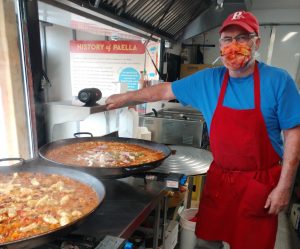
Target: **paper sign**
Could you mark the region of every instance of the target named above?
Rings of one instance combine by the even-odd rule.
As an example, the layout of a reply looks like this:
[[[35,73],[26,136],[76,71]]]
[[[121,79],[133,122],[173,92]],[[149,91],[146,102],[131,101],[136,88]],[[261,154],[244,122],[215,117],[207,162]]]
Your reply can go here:
[[[101,90],[103,97],[107,97],[117,92],[114,83],[122,83],[127,84],[128,90],[138,90],[138,83],[141,77],[140,72],[146,68],[149,79],[158,79],[158,76],[149,56],[158,66],[159,48],[159,43],[149,43],[147,47],[150,55],[146,51],[144,44],[140,41],[131,41],[70,41],[70,61],[71,75],[72,95],[77,96],[79,91],[84,88],[96,87]]]

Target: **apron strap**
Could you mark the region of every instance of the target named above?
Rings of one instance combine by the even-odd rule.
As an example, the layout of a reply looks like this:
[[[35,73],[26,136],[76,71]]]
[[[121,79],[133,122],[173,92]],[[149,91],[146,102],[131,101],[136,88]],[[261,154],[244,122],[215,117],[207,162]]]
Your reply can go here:
[[[256,61],[255,60],[254,77],[254,92],[255,108],[256,110],[260,110],[260,78],[258,66],[258,62]]]
[[[260,110],[260,79],[258,65],[258,63],[259,62],[255,61],[254,72],[254,103],[255,105],[254,109],[256,110]],[[227,69],[224,76],[221,88],[220,94],[218,100],[217,107],[219,107],[223,105],[223,103],[225,96],[226,91],[229,80],[229,73],[228,69]]]
[[[221,107],[222,106],[226,91],[229,80],[229,73],[228,69],[227,69],[224,76],[223,82],[222,82],[220,94],[218,100],[217,107]]]

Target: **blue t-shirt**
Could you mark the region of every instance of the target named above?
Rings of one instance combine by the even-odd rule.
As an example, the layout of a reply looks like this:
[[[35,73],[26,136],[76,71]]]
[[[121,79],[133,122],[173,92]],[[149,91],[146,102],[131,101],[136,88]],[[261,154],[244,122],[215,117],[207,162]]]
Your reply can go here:
[[[261,62],[258,64],[260,75],[261,109],[266,125],[269,137],[274,148],[278,154],[282,157],[283,153],[283,143],[281,135],[281,130],[292,128],[300,124],[300,95],[292,78],[285,70],[269,66]],[[202,112],[207,123],[208,130],[210,130],[211,121],[215,110],[226,68],[224,67],[217,67],[215,68],[207,69],[198,72],[190,76],[172,83],[172,90],[177,99],[184,105],[190,105]],[[253,75],[241,78],[236,78],[230,77],[227,88],[223,105],[229,107],[236,109],[254,109],[254,90]]]

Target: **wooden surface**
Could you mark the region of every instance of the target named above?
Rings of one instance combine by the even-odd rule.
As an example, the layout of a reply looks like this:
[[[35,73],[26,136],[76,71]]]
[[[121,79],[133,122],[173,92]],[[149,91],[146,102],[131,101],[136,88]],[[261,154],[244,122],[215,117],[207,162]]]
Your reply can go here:
[[[0,121],[4,123],[5,130],[4,133],[5,139],[1,138],[1,147],[5,146],[5,151],[7,151],[5,157],[18,157],[29,158],[29,153],[28,136],[25,111],[25,106],[23,84],[20,62],[20,56],[18,44],[17,25],[14,2],[13,0],[1,0],[0,3],[0,80],[1,84],[0,93],[0,98],[4,113],[4,117],[0,117]]]
[[[212,67],[212,65],[206,64],[181,64],[180,69],[180,78],[183,78],[188,76],[198,71],[208,68]]]

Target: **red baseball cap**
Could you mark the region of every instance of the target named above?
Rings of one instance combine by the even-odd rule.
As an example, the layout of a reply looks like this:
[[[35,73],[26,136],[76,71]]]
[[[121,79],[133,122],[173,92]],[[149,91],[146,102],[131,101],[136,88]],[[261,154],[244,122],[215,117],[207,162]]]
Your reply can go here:
[[[255,32],[258,36],[259,32],[259,24],[257,19],[252,13],[245,11],[237,11],[228,16],[223,23],[219,31],[219,33],[222,33],[226,27],[230,26],[231,25],[235,25],[239,26],[244,29],[248,32],[251,33]]]

